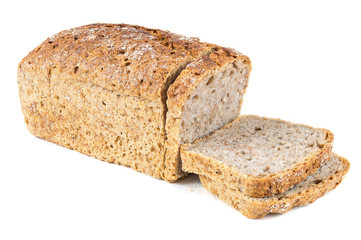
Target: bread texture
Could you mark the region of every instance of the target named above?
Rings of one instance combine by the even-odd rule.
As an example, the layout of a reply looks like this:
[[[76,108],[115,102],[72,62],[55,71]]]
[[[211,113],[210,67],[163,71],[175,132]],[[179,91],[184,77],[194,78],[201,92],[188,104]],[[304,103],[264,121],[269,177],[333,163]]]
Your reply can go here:
[[[333,139],[333,135],[329,130],[309,127],[305,125],[291,123],[278,119],[273,119],[249,115],[240,117],[236,120],[210,135],[196,141],[192,144],[186,144],[182,147],[181,154],[183,170],[205,176],[234,188],[240,190],[246,195],[254,197],[263,197],[283,193],[296,184],[302,181],[317,170],[322,164],[330,159]]]
[[[49,38],[27,55],[18,65],[18,75],[19,95],[25,122],[29,130],[33,135],[102,160],[127,166],[156,178],[174,181],[186,174],[180,168],[179,151],[179,144],[173,145],[175,135],[182,133],[183,129],[177,129],[176,119],[167,117],[167,112],[176,112],[180,117],[184,105],[196,89],[200,92],[205,91],[197,88],[204,79],[217,72],[235,65],[240,67],[235,74],[238,78],[233,80],[244,83],[237,87],[239,106],[246,86],[251,67],[248,57],[233,50],[215,45],[201,42],[196,38],[189,38],[166,31],[125,24],[92,24],[63,31]],[[230,117],[224,117],[218,114],[219,122],[228,122]],[[220,123],[211,129],[201,130],[208,133],[220,127]],[[220,83],[224,78],[218,78]],[[230,118],[235,118],[238,113]]]
[[[317,172],[309,176],[309,177],[286,192],[281,194],[268,197],[260,198],[249,197],[239,190],[230,187],[224,183],[218,182],[206,176],[199,176],[202,184],[207,190],[238,210],[244,215],[249,218],[261,218],[270,213],[284,213],[295,207],[309,204],[321,197],[326,193],[332,190],[341,183],[349,169],[350,164],[348,160],[335,154],[332,154],[331,159],[320,167]]]

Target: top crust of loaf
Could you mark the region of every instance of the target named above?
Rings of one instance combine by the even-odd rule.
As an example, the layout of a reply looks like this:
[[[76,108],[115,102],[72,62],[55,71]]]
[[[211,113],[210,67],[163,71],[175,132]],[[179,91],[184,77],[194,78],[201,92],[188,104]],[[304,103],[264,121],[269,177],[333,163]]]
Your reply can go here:
[[[329,160],[332,148],[333,135],[328,129],[320,129],[326,132],[326,141],[322,145],[318,151],[314,151],[309,154],[300,162],[291,168],[288,168],[278,172],[264,176],[255,176],[244,173],[233,167],[215,159],[188,150],[197,143],[208,139],[211,135],[196,141],[192,144],[184,144],[181,149],[182,166],[184,171],[196,173],[224,183],[235,189],[241,189],[244,194],[253,197],[263,197],[283,193],[296,184],[302,181],[317,170],[323,163]],[[240,121],[244,118],[253,118],[262,119],[261,117],[249,115],[250,116],[241,116],[233,122],[218,130],[214,134],[225,129],[231,128],[235,122]],[[278,121],[290,124],[291,123],[278,119],[267,119],[268,120]],[[305,125],[297,124],[299,126],[303,126],[313,129],[310,127]]]
[[[211,51],[215,45],[200,42],[198,38],[189,38],[166,31],[124,24],[99,24],[87,25],[63,31],[49,38],[27,55],[20,63],[23,70],[38,68],[47,72],[58,73],[64,75],[78,75],[77,80],[82,81],[89,81],[106,89],[127,95],[146,98],[152,101],[161,101],[161,94],[168,79],[182,66],[188,63],[194,58]]]

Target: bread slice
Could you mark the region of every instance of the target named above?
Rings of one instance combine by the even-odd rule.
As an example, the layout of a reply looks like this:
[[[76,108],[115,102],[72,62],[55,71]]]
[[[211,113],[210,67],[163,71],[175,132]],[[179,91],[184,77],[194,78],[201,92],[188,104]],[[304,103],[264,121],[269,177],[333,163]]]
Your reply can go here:
[[[296,185],[293,188],[282,194],[261,198],[255,198],[247,196],[241,191],[232,188],[223,183],[220,183],[205,176],[200,176],[201,183],[207,190],[238,210],[247,217],[252,218],[261,218],[270,213],[284,213],[295,207],[305,205],[313,202],[339,185],[345,176],[349,168],[350,164],[348,160],[335,154],[332,154],[331,159],[320,167],[317,172],[309,176],[307,179]]]
[[[283,193],[296,184],[302,181],[317,170],[325,161],[329,160],[332,147],[333,135],[329,130],[309,127],[305,125],[296,124],[277,119],[272,119],[251,115],[242,116],[211,135],[197,141],[192,144],[185,144],[181,149],[182,166],[183,170],[205,176],[234,188],[240,190],[246,195],[254,197],[263,197]]]
[[[233,50],[227,49],[232,56],[232,60],[222,57],[220,53],[226,49],[217,48],[210,55],[202,57],[194,61],[185,68],[168,90],[168,95],[167,104],[168,108],[166,125],[167,139],[166,144],[165,169],[172,169],[172,166],[178,166],[178,174],[184,173],[181,168],[180,151],[180,146],[185,143],[191,143],[198,139],[208,135],[216,130],[233,121],[240,115],[241,107],[251,69],[249,60],[236,54]]]

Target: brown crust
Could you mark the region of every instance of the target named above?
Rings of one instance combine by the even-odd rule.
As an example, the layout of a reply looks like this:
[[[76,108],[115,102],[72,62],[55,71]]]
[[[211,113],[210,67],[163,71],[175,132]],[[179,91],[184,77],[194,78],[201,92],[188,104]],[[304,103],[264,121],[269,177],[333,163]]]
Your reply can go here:
[[[256,177],[242,173],[235,169],[220,162],[192,152],[188,151],[187,150],[190,144],[184,144],[181,148],[182,169],[187,172],[192,172],[200,175],[204,175],[214,180],[223,182],[232,187],[237,189],[241,189],[244,194],[253,197],[263,197],[278,194],[285,192],[291,187],[307,178],[311,174],[317,171],[318,168],[325,162],[329,160],[331,155],[334,136],[329,130],[323,128],[327,133],[327,141],[325,145],[321,147],[319,151],[308,156],[300,163],[291,169],[286,169],[275,174],[263,177]],[[233,123],[231,123],[215,132],[221,131],[223,129],[231,127]],[[195,142],[201,141],[210,137],[208,136]],[[245,116],[240,116],[236,121]],[[273,120],[282,121],[278,119]]]
[[[80,81],[89,81],[106,89],[131,96],[143,97],[153,101],[160,101],[162,87],[172,73],[171,69],[188,62],[192,59],[213,46],[207,43],[202,43],[196,38],[189,38],[165,31],[124,24],[103,24],[98,23],[83,26],[63,31],[49,38],[31,52],[21,61],[20,65],[26,62],[33,66],[46,67],[50,68],[55,66],[59,72],[70,75],[77,74]]]
[[[235,208],[248,218],[261,218],[270,213],[284,213],[292,209],[292,208],[304,205],[309,204],[321,197],[326,193],[332,190],[341,183],[349,169],[350,165],[348,160],[335,154],[334,154],[341,162],[343,166],[341,171],[337,171],[331,176],[319,183],[315,184],[296,192],[287,192],[281,196],[277,196],[265,198],[256,198],[245,196],[241,191],[233,189],[226,185],[213,180],[204,176],[200,176],[201,183],[207,190]]]

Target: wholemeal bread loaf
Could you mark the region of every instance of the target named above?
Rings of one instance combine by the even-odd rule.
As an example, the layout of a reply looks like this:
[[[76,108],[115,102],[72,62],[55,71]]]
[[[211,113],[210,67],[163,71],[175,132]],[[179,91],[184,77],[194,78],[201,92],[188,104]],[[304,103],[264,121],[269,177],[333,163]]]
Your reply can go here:
[[[124,165],[158,178],[173,181],[185,175],[181,169],[179,155],[179,145],[210,133],[236,118],[239,114],[241,104],[251,68],[249,58],[233,50],[202,42],[195,38],[188,38],[165,31],[123,24],[93,24],[64,31],[52,36],[31,52],[18,65],[18,76],[19,94],[25,121],[30,132],[36,136],[105,161]],[[205,109],[199,109],[204,104]]]
[[[344,178],[349,168],[350,164],[347,159],[341,157],[334,154],[332,154],[331,159],[322,165],[316,172],[300,183],[296,185],[291,189],[284,193],[268,197],[260,198],[249,197],[239,190],[230,187],[223,183],[218,182],[206,176],[200,176],[201,183],[207,190],[238,210],[244,215],[250,218],[261,218],[270,213],[284,213],[295,207],[305,205],[313,202],[336,187]]]
[[[200,174],[226,184],[235,189],[240,189],[246,196],[261,197],[282,193],[303,180],[309,175],[315,172],[325,161],[329,160],[332,148],[333,134],[325,129],[317,129],[304,125],[292,123],[277,119],[272,119],[249,115],[250,116],[242,116],[211,135],[196,141],[192,144],[185,144],[181,149],[182,166],[184,171]]]

